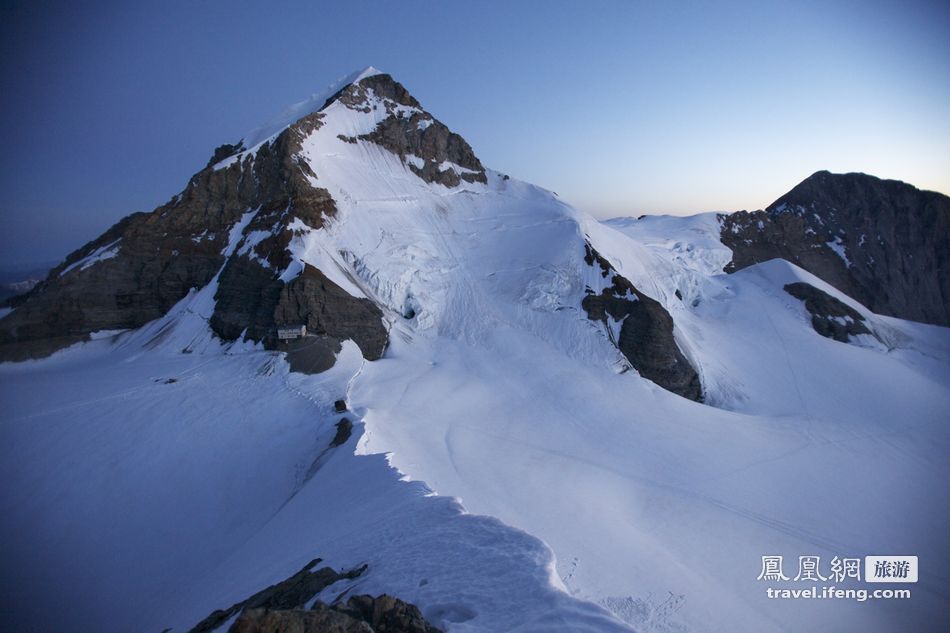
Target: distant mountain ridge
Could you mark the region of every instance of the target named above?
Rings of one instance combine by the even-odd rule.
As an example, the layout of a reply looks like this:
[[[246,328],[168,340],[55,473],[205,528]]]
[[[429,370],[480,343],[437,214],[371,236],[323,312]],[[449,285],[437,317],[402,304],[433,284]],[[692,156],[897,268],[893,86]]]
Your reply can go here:
[[[0,271],[0,302],[29,292],[33,287],[44,279],[57,262],[53,262],[45,264],[25,265]]]
[[[811,272],[878,313],[950,327],[950,198],[940,193],[919,190],[908,184],[857,173],[837,174],[819,170],[762,211],[736,213],[722,216],[721,240],[733,251],[733,259],[726,271],[733,271],[773,258],[786,259]]]

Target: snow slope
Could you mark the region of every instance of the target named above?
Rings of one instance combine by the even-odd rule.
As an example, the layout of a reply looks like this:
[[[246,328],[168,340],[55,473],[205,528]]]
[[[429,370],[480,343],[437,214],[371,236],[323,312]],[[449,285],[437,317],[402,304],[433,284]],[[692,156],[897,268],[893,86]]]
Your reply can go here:
[[[348,343],[331,371],[311,378],[291,374],[278,355],[246,345],[221,346],[206,329],[216,282],[190,295],[164,318],[141,329],[94,341],[42,361],[0,366],[4,414],[0,429],[4,558],[3,588],[21,604],[18,622],[63,629],[76,622],[100,630],[184,630],[206,615],[292,573],[317,555],[336,567],[370,564],[359,593],[391,593],[418,605],[435,624],[451,631],[797,631],[839,625],[847,631],[929,630],[948,606],[945,488],[950,434],[945,423],[950,399],[950,330],[876,316],[811,275],[778,259],[723,276],[730,253],[719,241],[716,215],[598,222],[544,190],[488,171],[487,183],[428,184],[397,156],[372,143],[340,140],[369,132],[387,114],[384,107],[357,112],[336,101],[324,110],[323,126],[303,142],[302,156],[337,203],[337,215],[319,231],[300,226],[286,280],[311,263],[352,294],[373,299],[385,312],[392,342],[383,359],[367,364]],[[677,342],[703,378],[707,405],[684,400],[641,378],[580,306],[586,288],[604,284],[598,269],[584,263],[588,241],[628,280],[665,306],[675,320]],[[926,567],[911,601],[769,601],[758,577],[761,555],[844,556],[916,554]],[[806,281],[864,313],[880,338],[847,345],[817,335],[801,302],[781,290],[791,281]],[[362,431],[340,448],[326,453],[335,420],[329,404],[345,392]]]
[[[216,344],[194,307],[201,302],[201,293],[175,308],[169,317],[140,331],[113,334],[39,362],[0,366],[4,403],[0,473],[6,482],[0,502],[4,594],[17,606],[6,623],[13,630],[185,631],[211,612],[289,576],[316,555],[339,569],[369,564],[369,571],[354,582],[360,593],[394,593],[422,606],[430,620],[452,630],[623,630],[605,611],[567,596],[553,572],[553,555],[543,542],[493,519],[467,514],[454,499],[434,496],[422,483],[407,483],[379,456],[354,456],[356,437],[337,449],[326,448],[335,433],[332,405],[364,363],[355,345],[347,342],[334,369],[312,378],[292,374],[277,353]],[[327,600],[348,588],[339,583],[327,589]],[[198,351],[179,354],[184,343]]]

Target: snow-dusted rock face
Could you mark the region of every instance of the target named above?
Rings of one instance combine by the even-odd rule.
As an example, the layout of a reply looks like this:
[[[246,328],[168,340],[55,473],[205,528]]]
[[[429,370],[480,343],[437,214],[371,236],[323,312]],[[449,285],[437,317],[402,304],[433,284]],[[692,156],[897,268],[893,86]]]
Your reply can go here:
[[[727,270],[732,271],[775,258],[784,258],[811,272],[862,303],[874,312],[939,325],[950,325],[950,198],[938,193],[919,190],[903,182],[880,179],[859,173],[837,174],[821,171],[812,175],[762,211],[736,213],[722,216],[721,241],[733,250],[733,259]]]
[[[847,343],[853,337],[864,335],[872,335],[872,331],[868,329],[865,318],[858,311],[839,300],[811,285],[803,282],[797,282],[784,285],[784,290],[804,303],[805,308],[812,317],[812,326],[821,335],[838,341]]]
[[[189,633],[214,633],[245,610],[256,610],[256,623],[270,612],[282,612],[298,610],[304,610],[317,594],[329,586],[342,580],[351,580],[357,578],[366,570],[365,566],[339,572],[328,566],[320,567],[321,559],[313,559],[299,571],[288,578],[274,584],[235,604],[216,610],[190,629]],[[241,629],[247,631],[260,630],[261,627],[252,628],[248,625]]]
[[[438,629],[427,622],[417,607],[385,594],[375,597],[368,595],[353,595],[329,605],[315,598],[319,593],[332,585],[358,579],[367,569],[366,565],[340,573],[328,566],[320,567],[321,559],[314,559],[292,576],[224,609],[216,610],[192,628],[188,633],[213,633],[217,631],[232,633],[372,633],[440,633]]]
[[[467,142],[423,110],[418,101],[388,75],[374,75],[345,88],[337,98],[349,108],[368,113],[380,101],[388,116],[380,121],[371,132],[354,137],[342,136],[342,140],[353,143],[359,140],[370,141],[398,155],[416,175],[428,182],[441,184],[447,187],[456,187],[461,181],[487,183],[485,170]]]
[[[702,401],[702,388],[698,374],[679,350],[673,335],[673,320],[669,313],[660,303],[641,292],[615,270],[607,260],[588,244],[585,244],[585,263],[598,269],[605,282],[599,292],[587,286],[582,304],[590,320],[601,321],[608,336],[641,375],[668,390],[691,400]]]
[[[362,595],[348,598],[345,602],[329,606],[318,602],[312,609],[290,609],[278,610],[262,608],[247,610],[235,621],[230,633],[410,633],[441,633],[441,631],[428,623],[416,607],[391,596],[383,595],[376,597]]]
[[[0,359],[11,360],[44,356],[72,342],[85,339],[93,331],[136,328],[163,315],[193,288],[201,288],[217,278],[221,283],[222,310],[214,312],[216,329],[224,338],[237,338],[246,328],[257,341],[274,318],[268,314],[267,298],[257,277],[273,278],[289,262],[285,250],[290,235],[282,226],[294,218],[316,228],[334,214],[333,202],[324,190],[314,187],[294,155],[302,135],[320,126],[318,113],[305,118],[251,154],[221,170],[209,166],[196,174],[181,193],[151,213],[137,213],[124,218],[99,238],[71,254],[29,293],[12,301],[16,309],[0,322]],[[228,318],[233,293],[252,298],[242,304],[237,317]]]
[[[17,310],[0,323],[0,360],[14,360],[44,356],[102,330],[135,328],[160,317],[192,289],[217,281],[211,327],[224,341],[244,338],[274,346],[274,326],[306,322],[313,334],[327,338],[336,348],[344,337],[357,341],[367,359],[378,359],[387,344],[380,310],[357,291],[355,298],[331,279],[315,271],[298,277],[305,263],[294,255],[293,242],[320,228],[336,213],[336,203],[301,152],[303,142],[323,127],[326,110],[336,104],[372,119],[358,142],[376,144],[394,153],[421,179],[453,188],[461,182],[486,182],[485,171],[466,142],[424,111],[413,97],[389,76],[366,71],[329,97],[317,111],[297,110],[299,118],[248,148],[245,141],[218,147],[207,167],[195,175],[183,192],[151,213],[134,214],[119,222],[102,236],[73,253],[31,292],[12,301]],[[311,283],[317,273],[323,276],[319,284]]]

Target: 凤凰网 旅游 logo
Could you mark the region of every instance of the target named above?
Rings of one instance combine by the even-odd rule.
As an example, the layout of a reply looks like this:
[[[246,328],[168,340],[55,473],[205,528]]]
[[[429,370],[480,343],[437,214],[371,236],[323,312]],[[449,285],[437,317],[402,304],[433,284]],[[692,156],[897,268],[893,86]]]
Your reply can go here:
[[[763,555],[761,559],[761,567],[757,580],[782,584],[778,587],[771,586],[766,589],[767,598],[816,599],[836,598],[863,601],[878,599],[909,599],[912,591],[908,588],[859,588],[854,586],[860,583],[916,583],[918,579],[918,557],[900,555],[852,557],[832,556],[824,565],[820,555],[805,555],[795,558],[778,555]],[[835,583],[843,583],[846,587],[840,587]],[[787,583],[798,583],[791,586]]]
[[[914,583],[918,581],[918,556],[899,555],[854,557],[833,556],[825,566],[821,561],[821,556],[815,555],[797,556],[797,563],[791,563],[788,567],[790,576],[786,574],[786,557],[779,555],[762,555],[761,560],[761,569],[757,580],[780,582],[811,582],[829,581],[842,582],[848,579],[862,580],[862,567],[864,568],[863,581],[869,583]]]

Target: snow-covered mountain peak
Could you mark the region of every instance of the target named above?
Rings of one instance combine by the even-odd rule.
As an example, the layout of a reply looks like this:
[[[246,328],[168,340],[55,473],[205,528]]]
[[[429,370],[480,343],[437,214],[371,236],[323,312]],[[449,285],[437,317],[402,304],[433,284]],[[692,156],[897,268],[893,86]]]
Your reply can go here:
[[[243,139],[244,148],[253,148],[304,117],[320,110],[327,105],[327,101],[347,86],[373,76],[384,73],[371,65],[361,69],[339,78],[321,90],[311,94],[308,98],[303,100],[288,107],[266,123],[248,132]]]
[[[627,218],[602,223],[542,189],[486,169],[465,140],[435,118],[393,77],[369,67],[342,79],[233,146],[223,146],[174,199],[150,213],[132,214],[74,253],[0,319],[0,361],[41,360],[0,365],[0,395],[7,406],[0,474],[10,493],[0,499],[0,541],[9,544],[7,594],[30,598],[12,625],[22,630],[184,630],[217,607],[236,604],[321,556],[335,569],[365,569],[356,584],[328,588],[321,600],[354,590],[406,599],[444,631],[701,631],[783,631],[787,614],[811,629],[841,618],[829,601],[810,601],[808,613],[766,599],[755,565],[764,553],[854,555],[880,552],[886,542],[944,569],[949,563],[941,521],[927,509],[940,506],[947,474],[950,330],[878,316],[846,286],[858,263],[896,308],[932,307],[922,298],[942,281],[948,201],[872,179],[826,174],[788,200],[810,212]],[[859,629],[889,626],[887,601],[839,606]],[[948,584],[938,579],[912,602],[936,613]],[[905,288],[921,294],[902,304],[893,299]],[[891,513],[867,503],[886,499]],[[901,468],[877,468],[883,457]],[[893,230],[907,219],[913,231]]]
[[[384,71],[382,71],[373,66],[368,66],[360,70],[355,72],[355,76],[351,79],[349,83],[357,82],[367,77],[380,74],[384,74]]]
[[[318,133],[321,138],[328,136],[352,145],[372,144],[396,155],[406,168],[424,181],[455,188],[460,182],[486,182],[485,170],[466,141],[428,113],[404,86],[390,76],[371,66],[337,81],[323,92],[291,107],[270,123],[249,134],[246,139],[234,145],[227,144],[217,148],[209,165],[219,171],[256,154],[263,148],[284,152],[284,159],[297,161],[304,171],[308,170],[300,160],[299,147],[303,140]],[[315,182],[316,175],[309,169],[308,178]],[[281,142],[281,138],[290,135],[289,142]],[[336,157],[346,152],[332,152]]]

